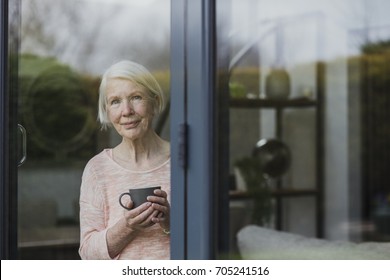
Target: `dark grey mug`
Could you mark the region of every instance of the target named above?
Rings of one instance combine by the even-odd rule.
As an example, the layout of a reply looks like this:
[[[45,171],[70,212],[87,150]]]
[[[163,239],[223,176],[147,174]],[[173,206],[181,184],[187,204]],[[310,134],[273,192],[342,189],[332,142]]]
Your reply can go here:
[[[139,206],[143,203],[147,201],[147,197],[149,196],[153,196],[154,194],[154,190],[159,189],[161,189],[161,186],[155,186],[151,187],[139,188],[133,189],[129,189],[129,192],[122,193],[119,197],[119,202],[122,207],[128,210],[130,210]],[[122,201],[123,196],[127,196],[126,195],[130,196],[131,199],[133,203],[133,208],[130,208],[124,205]]]

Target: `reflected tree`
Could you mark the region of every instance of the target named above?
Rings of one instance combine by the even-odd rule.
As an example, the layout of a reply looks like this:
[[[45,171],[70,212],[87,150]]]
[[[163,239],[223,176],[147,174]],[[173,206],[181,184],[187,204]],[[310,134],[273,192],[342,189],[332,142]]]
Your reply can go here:
[[[168,69],[169,65],[169,13],[157,13],[158,8],[169,3],[162,1],[156,2],[159,6],[153,5],[142,10],[130,1],[123,4],[113,2],[78,0],[56,1],[54,6],[52,0],[27,0],[22,2],[23,6],[21,37],[21,53],[32,53],[42,56],[51,56],[74,67],[78,70],[98,74],[114,61],[126,58],[135,60],[154,70]],[[161,14],[160,18],[154,15]]]

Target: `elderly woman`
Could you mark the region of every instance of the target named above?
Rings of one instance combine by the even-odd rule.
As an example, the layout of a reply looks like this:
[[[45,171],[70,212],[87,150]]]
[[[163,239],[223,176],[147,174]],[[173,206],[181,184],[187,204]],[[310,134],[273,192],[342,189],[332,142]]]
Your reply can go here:
[[[80,215],[81,239],[79,253],[82,259],[170,259],[170,238],[169,234],[170,224],[170,146],[168,142],[160,138],[154,131],[152,127],[153,118],[161,111],[164,105],[163,93],[158,83],[148,70],[141,65],[130,61],[121,61],[108,69],[103,75],[99,91],[99,120],[104,128],[111,125],[122,138],[121,143],[112,149],[106,149],[92,158],[86,165],[82,178],[80,197]],[[141,188],[147,186],[161,186],[161,190],[155,190],[154,195],[148,197],[148,201],[133,209],[131,201],[128,206],[132,210],[126,210],[121,207],[118,201],[119,195],[133,188]]]

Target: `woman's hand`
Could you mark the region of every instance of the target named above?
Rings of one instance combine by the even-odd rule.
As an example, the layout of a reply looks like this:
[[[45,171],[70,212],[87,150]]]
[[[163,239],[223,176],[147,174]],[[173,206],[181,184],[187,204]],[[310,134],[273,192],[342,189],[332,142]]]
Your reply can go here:
[[[145,202],[136,208],[129,210],[123,210],[123,219],[121,219],[112,227],[108,228],[106,240],[109,255],[112,259],[119,254],[142,230],[156,224],[151,220],[159,214],[159,211],[152,207],[153,202]],[[126,207],[130,208],[133,206],[133,202],[129,202]]]
[[[148,201],[152,203],[151,207],[157,211],[158,211],[158,215],[154,217],[150,220],[154,223],[158,223],[163,230],[168,231],[170,230],[170,205],[167,199],[167,193],[162,190],[158,189],[154,191],[154,196],[150,196],[148,197]]]
[[[133,209],[129,210],[125,210],[125,211],[124,215],[126,220],[127,226],[128,227],[134,230],[138,230],[146,228],[152,226],[155,222],[152,220],[159,215],[159,211],[153,207],[152,208],[153,203],[151,202],[146,202]],[[133,204],[132,202],[129,202],[127,206],[128,208],[132,208]]]

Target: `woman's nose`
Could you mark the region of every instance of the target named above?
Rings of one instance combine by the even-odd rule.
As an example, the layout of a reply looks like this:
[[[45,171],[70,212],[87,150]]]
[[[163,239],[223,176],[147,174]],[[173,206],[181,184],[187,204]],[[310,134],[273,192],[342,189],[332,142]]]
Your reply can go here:
[[[125,115],[129,115],[134,114],[134,109],[132,103],[128,101],[129,102],[124,102],[124,104],[122,110],[122,114]]]

